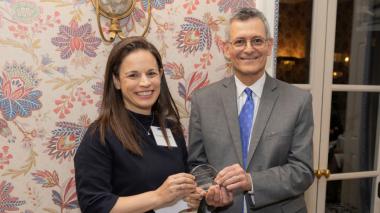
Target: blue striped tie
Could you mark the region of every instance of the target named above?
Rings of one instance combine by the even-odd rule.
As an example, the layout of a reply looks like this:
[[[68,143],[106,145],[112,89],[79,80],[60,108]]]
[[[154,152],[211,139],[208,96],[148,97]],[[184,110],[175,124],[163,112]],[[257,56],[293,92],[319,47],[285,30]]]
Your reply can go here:
[[[254,102],[252,96],[252,90],[249,88],[247,88],[243,91],[247,94],[247,98],[245,103],[239,115],[240,134],[241,136],[243,165],[245,169],[247,165],[247,160],[248,148],[249,140],[252,127],[253,116],[254,112]]]

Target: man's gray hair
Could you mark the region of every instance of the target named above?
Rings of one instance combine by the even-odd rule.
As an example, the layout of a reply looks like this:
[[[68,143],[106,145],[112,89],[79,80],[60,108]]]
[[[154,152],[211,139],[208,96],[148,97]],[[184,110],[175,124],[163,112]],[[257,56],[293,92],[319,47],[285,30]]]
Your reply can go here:
[[[234,14],[233,14],[229,20],[229,23],[227,27],[226,28],[226,39],[229,40],[230,26],[233,21],[246,21],[250,19],[257,18],[259,18],[264,24],[267,38],[271,38],[271,35],[269,25],[267,20],[264,14],[259,10],[255,8],[241,8]]]

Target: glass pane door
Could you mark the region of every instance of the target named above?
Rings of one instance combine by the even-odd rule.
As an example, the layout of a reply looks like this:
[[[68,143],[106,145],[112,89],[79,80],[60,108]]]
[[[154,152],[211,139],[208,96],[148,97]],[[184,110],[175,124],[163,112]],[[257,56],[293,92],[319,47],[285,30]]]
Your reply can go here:
[[[326,38],[325,60],[322,102],[321,137],[318,171],[322,174],[318,181],[317,212],[350,212],[371,213],[380,212],[378,189],[380,171],[379,166],[379,142],[380,126],[379,122],[380,68],[380,1],[376,0],[331,0],[327,3]]]
[[[314,166],[317,178],[306,194],[306,199],[309,212],[322,213],[327,212],[336,213],[341,212],[380,213],[379,187],[380,177],[380,66],[380,0],[280,0],[279,41],[277,56],[277,64],[276,77],[312,92],[313,98],[313,109],[315,127],[314,132]]]

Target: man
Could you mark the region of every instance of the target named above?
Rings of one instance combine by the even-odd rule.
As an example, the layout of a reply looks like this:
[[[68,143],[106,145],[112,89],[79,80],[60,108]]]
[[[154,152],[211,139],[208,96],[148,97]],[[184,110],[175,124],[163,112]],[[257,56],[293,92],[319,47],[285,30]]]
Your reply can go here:
[[[228,29],[228,36],[224,51],[226,57],[232,64],[234,71],[234,75],[195,92],[192,97],[192,106],[190,122],[189,143],[189,162],[191,167],[201,164],[210,164],[220,171],[214,181],[218,184],[210,187],[205,199],[208,206],[215,207],[212,212],[240,213],[245,212],[275,213],[280,212],[307,212],[303,194],[312,183],[314,178],[312,162],[313,157],[312,144],[313,127],[312,102],[310,93],[273,78],[266,74],[265,69],[267,57],[271,55],[273,43],[266,18],[259,10],[251,8],[242,8],[230,20],[230,25]]]

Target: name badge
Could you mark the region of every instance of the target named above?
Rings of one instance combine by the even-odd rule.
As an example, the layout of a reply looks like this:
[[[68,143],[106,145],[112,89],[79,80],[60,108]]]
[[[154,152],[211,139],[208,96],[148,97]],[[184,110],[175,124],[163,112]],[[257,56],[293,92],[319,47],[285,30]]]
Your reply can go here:
[[[162,146],[168,146],[166,142],[163,134],[160,128],[161,127],[151,126],[151,129],[154,137],[157,144],[157,145]],[[174,137],[170,129],[168,128],[166,128],[166,130],[170,146],[173,147],[177,147],[177,145],[175,141]]]

